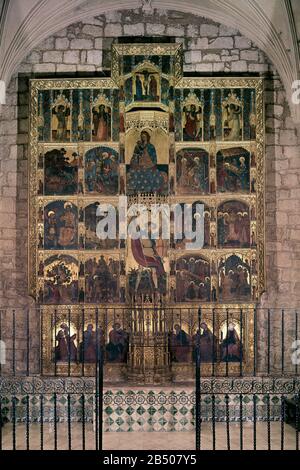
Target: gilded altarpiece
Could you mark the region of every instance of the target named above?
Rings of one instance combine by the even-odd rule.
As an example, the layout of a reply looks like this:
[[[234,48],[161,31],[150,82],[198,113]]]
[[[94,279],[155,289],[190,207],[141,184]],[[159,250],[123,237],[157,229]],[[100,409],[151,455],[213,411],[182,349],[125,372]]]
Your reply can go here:
[[[172,368],[178,374],[187,372],[193,361],[193,346],[207,330],[217,343],[216,354],[203,349],[207,374],[216,366],[221,373],[225,366],[237,371],[241,360],[247,368],[253,359],[253,309],[264,289],[264,166],[263,85],[260,78],[217,78],[185,77],[182,71],[182,47],[178,44],[117,44],[112,47],[111,78],[71,79],[31,79],[29,276],[30,293],[43,308],[42,322],[42,357],[46,373],[59,373],[86,374],[93,373],[95,351],[85,338],[95,338],[95,328],[112,377],[118,368],[126,371],[130,379],[137,382],[163,382],[170,380]],[[120,196],[127,196],[128,208],[133,203],[179,205],[189,204],[193,212],[192,227],[197,216],[197,203],[204,205],[204,242],[201,250],[188,249],[191,241],[185,236],[175,240],[173,218],[169,239],[157,238],[154,242],[120,238],[117,217],[115,239],[100,240],[97,236],[98,206],[107,203],[119,210]],[[231,359],[225,358],[225,345],[233,344]],[[198,329],[198,306],[203,310],[200,333]],[[63,340],[68,337],[68,351],[64,353]],[[137,346],[143,334],[143,353]],[[141,305],[143,309],[142,327],[139,314]],[[82,352],[85,347],[85,363],[82,367]]]

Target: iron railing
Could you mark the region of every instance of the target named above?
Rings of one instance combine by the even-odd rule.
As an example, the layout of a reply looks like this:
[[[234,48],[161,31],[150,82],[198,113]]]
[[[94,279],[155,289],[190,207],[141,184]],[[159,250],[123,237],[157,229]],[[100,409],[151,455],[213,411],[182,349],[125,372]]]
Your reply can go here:
[[[153,347],[155,356],[165,338],[167,366],[174,393],[166,399],[166,420],[173,420],[169,429],[194,431],[196,449],[240,448],[299,449],[300,385],[298,358],[299,318],[296,309],[259,309],[247,307],[214,308],[210,306],[194,307],[169,307],[142,305],[137,308],[113,307],[94,308],[83,306],[76,310],[63,307],[32,309],[2,308],[0,314],[0,335],[2,354],[0,369],[0,418],[0,448],[24,449],[104,449],[103,438],[111,430],[123,431],[122,424],[116,429],[110,427],[110,413],[120,412],[131,404],[127,414],[128,430],[138,414],[139,400],[134,400],[130,385],[126,381],[126,373],[129,367],[134,344],[142,355],[145,348]],[[176,389],[186,389],[188,397],[182,419],[188,425],[180,424],[176,417],[181,398],[175,396],[177,411],[173,409]],[[120,405],[119,393],[128,395]],[[108,400],[114,393],[114,402],[108,406]],[[147,405],[155,410],[150,399]]]

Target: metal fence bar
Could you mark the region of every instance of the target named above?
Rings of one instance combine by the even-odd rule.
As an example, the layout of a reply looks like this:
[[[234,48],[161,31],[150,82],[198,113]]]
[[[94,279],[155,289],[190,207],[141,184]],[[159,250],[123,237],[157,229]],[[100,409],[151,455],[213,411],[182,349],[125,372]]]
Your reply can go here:
[[[83,393],[81,397],[82,407],[82,450],[85,450],[85,441],[86,443],[85,436],[85,396]]]
[[[241,307],[240,312],[240,342],[239,353],[240,357],[239,364],[239,374],[241,378],[243,375],[243,358],[244,354],[243,349],[244,342],[243,327],[243,310]]]
[[[41,374],[43,377],[44,373],[44,367],[43,348],[43,331],[44,323],[43,312],[44,311],[40,310],[40,316],[39,314],[40,320],[40,326],[41,324],[40,333],[40,366]],[[51,345],[52,343],[52,333],[51,335]]]
[[[297,344],[298,338],[298,310],[295,310],[295,341]],[[295,361],[295,374],[297,377],[298,373],[298,361]]]
[[[71,397],[69,393],[67,396],[67,411],[68,429],[68,435],[67,433],[68,441],[68,450],[72,450],[72,436],[71,417]]]
[[[253,450],[256,450],[257,446],[257,398],[256,394],[253,394]]]
[[[82,313],[82,348],[80,352],[82,356],[81,358],[82,364],[82,369],[81,367],[82,373],[81,371],[83,378],[85,374],[85,311],[83,307],[81,311]]]
[[[2,449],[2,427],[4,423],[3,424],[2,407],[2,397],[0,394],[0,452]]]
[[[285,414],[285,399],[284,395],[281,395],[281,432],[281,436],[280,440],[281,444],[280,444],[282,452],[284,449],[284,432]]]
[[[54,411],[54,450],[57,450],[58,439],[57,432],[57,395],[55,392],[53,398],[54,399],[53,403]]]
[[[241,393],[239,397],[240,407],[240,450],[243,450],[243,396]]]
[[[68,309],[68,376],[72,375],[71,374],[71,311],[72,310]]]
[[[253,361],[253,375],[256,376],[257,362],[257,311],[255,307],[254,309],[254,342]]]
[[[30,426],[29,428],[30,422],[30,404],[29,395],[26,395],[26,450],[29,450],[30,446]]]
[[[13,395],[12,400],[12,438],[13,450],[16,450],[16,397],[14,396]]]
[[[284,309],[282,309],[281,314],[281,370],[282,376],[284,373],[285,354],[285,349],[284,351],[285,346],[285,342],[284,327]]]
[[[215,412],[215,396],[213,393],[212,398],[212,436],[213,450],[216,450],[216,422],[215,417],[216,419]]]
[[[298,393],[296,397],[296,445],[295,447],[298,452],[299,449],[299,436],[300,418],[300,393]]]
[[[213,336],[212,353],[212,375],[214,378],[215,374],[215,364],[216,352],[215,335],[215,310],[213,307],[212,314],[212,320]],[[199,332],[200,334],[200,329]]]
[[[267,437],[268,451],[272,450],[271,449],[271,432],[270,415],[270,395],[267,395]]]
[[[16,330],[16,324],[15,311],[14,309],[12,313],[13,317],[12,327],[13,329],[13,355],[12,360],[13,372],[13,376],[17,375],[16,374]]]
[[[40,394],[40,450],[43,450],[44,448],[44,404],[43,402],[44,398],[43,394]]]
[[[267,374],[270,375],[270,350],[271,346],[270,339],[270,309],[268,309],[267,314]]]
[[[226,434],[227,446],[227,450],[229,450],[231,449],[230,436],[230,421],[229,402],[229,397],[227,394],[225,397],[226,419]]]
[[[96,344],[95,367],[95,396],[94,394],[95,400],[95,417],[93,414],[93,419],[95,422],[94,427],[95,425],[95,446],[96,450],[99,450],[99,423],[97,418],[99,414],[99,390],[98,371],[99,353],[101,345],[100,343],[99,332],[99,316],[98,309],[97,307],[95,311],[96,329]],[[106,331],[106,328],[104,328],[104,331]]]
[[[0,313],[0,343],[2,340],[2,317],[4,310],[1,310]],[[2,374],[2,361],[0,361],[0,378]],[[0,415],[0,420],[1,418],[1,413]]]
[[[196,351],[196,358],[195,365],[196,363],[195,372],[196,381],[195,400],[195,419],[196,439],[196,450],[200,450],[201,448],[201,402],[200,379],[200,347],[198,347]]]
[[[30,356],[29,358],[30,350],[30,322],[29,309],[26,309],[26,337],[26,375],[29,376],[30,374]]]
[[[198,327],[199,337],[196,336],[196,342],[195,359],[196,359],[195,363],[196,367],[195,374],[196,381],[195,400],[195,411],[196,445],[196,450],[201,450],[201,358],[200,339],[201,325],[202,311],[200,307],[198,310]]]

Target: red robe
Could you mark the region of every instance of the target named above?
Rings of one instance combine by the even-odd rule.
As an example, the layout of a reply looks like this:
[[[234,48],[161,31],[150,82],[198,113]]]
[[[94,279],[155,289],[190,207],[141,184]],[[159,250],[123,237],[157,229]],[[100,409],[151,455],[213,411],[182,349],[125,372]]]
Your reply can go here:
[[[160,258],[158,257],[154,257],[145,255],[143,251],[143,247],[140,239],[134,240],[132,238],[131,242],[131,246],[133,255],[135,259],[138,264],[144,267],[147,267],[156,268],[157,272],[159,276],[164,274],[165,273],[163,265]]]

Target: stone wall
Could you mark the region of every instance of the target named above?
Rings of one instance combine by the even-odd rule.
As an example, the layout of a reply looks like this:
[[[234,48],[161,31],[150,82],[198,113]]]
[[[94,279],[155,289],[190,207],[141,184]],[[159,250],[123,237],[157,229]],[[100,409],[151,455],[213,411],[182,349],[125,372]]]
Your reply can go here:
[[[83,23],[74,24],[48,38],[27,56],[12,79],[7,91],[7,104],[0,110],[0,222],[0,301],[3,306],[28,306],[33,304],[27,293],[28,176],[27,164],[28,148],[28,78],[36,76],[80,76],[84,74],[97,74],[110,69],[110,50],[112,42],[119,36],[170,36],[184,45],[184,71],[201,73],[210,75],[215,73],[222,74],[258,73],[269,78],[265,81],[266,151],[266,259],[267,291],[262,300],[262,306],[295,306],[300,298],[300,162],[296,129],[291,119],[285,93],[278,75],[263,53],[250,41],[237,31],[203,18],[177,12],[155,11],[153,15],[146,17],[139,10],[117,12],[99,16]],[[2,333],[8,338],[11,333],[11,319],[2,315]],[[21,339],[24,325],[18,324]],[[35,323],[37,319],[32,314],[31,321]]]

